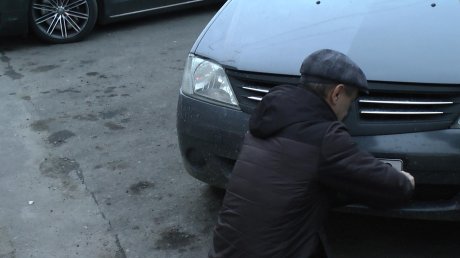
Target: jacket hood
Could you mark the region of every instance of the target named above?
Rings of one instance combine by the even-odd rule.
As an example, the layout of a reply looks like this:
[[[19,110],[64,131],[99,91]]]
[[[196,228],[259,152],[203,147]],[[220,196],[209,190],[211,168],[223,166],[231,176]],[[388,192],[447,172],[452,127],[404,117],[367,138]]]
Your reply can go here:
[[[265,96],[254,111],[249,122],[249,129],[252,135],[261,138],[267,138],[274,135],[290,125],[301,122],[308,122],[315,123],[327,121],[336,121],[337,117],[327,103],[321,97],[310,91],[299,86],[287,85],[280,85],[272,88],[269,93]]]

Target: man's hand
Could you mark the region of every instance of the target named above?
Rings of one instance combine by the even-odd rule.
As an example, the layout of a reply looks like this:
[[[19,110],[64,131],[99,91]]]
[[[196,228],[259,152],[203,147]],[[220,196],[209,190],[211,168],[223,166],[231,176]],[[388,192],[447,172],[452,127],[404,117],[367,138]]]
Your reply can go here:
[[[413,176],[409,173],[404,171],[401,171],[401,173],[403,173],[409,180],[412,186],[413,189],[415,186],[415,180]]]

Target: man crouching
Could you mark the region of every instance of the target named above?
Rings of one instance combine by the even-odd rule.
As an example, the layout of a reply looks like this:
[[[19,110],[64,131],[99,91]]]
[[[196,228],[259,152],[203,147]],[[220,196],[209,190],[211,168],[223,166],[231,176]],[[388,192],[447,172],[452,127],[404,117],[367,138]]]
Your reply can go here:
[[[264,97],[250,118],[249,131],[245,137],[243,145],[229,182],[227,190],[214,232],[213,245],[209,253],[212,258],[255,257],[328,257],[328,250],[324,235],[324,224],[334,196],[338,193],[349,197],[361,203],[382,208],[396,207],[409,201],[414,188],[414,178],[408,173],[398,171],[358,148],[341,122],[346,116],[351,104],[358,96],[359,92],[368,92],[366,77],[358,65],[345,55],[334,50],[324,49],[312,53],[302,63],[300,84],[276,86]]]

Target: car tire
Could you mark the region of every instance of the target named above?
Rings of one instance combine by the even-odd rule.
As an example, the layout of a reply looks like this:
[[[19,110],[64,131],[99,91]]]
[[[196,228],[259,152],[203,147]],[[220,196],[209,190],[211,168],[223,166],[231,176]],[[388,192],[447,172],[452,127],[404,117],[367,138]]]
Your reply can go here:
[[[52,43],[66,43],[80,41],[90,33],[94,27],[97,19],[98,12],[98,8],[96,0],[31,0],[29,12],[29,20],[31,29],[38,38],[44,41]]]

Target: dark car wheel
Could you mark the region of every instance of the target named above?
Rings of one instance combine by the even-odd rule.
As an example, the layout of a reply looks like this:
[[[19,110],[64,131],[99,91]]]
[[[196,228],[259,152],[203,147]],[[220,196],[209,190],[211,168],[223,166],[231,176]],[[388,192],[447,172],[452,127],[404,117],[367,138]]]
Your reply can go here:
[[[32,0],[30,7],[30,25],[33,32],[42,40],[53,43],[65,43],[79,41],[89,34],[95,25],[97,18],[97,5],[96,0]]]

